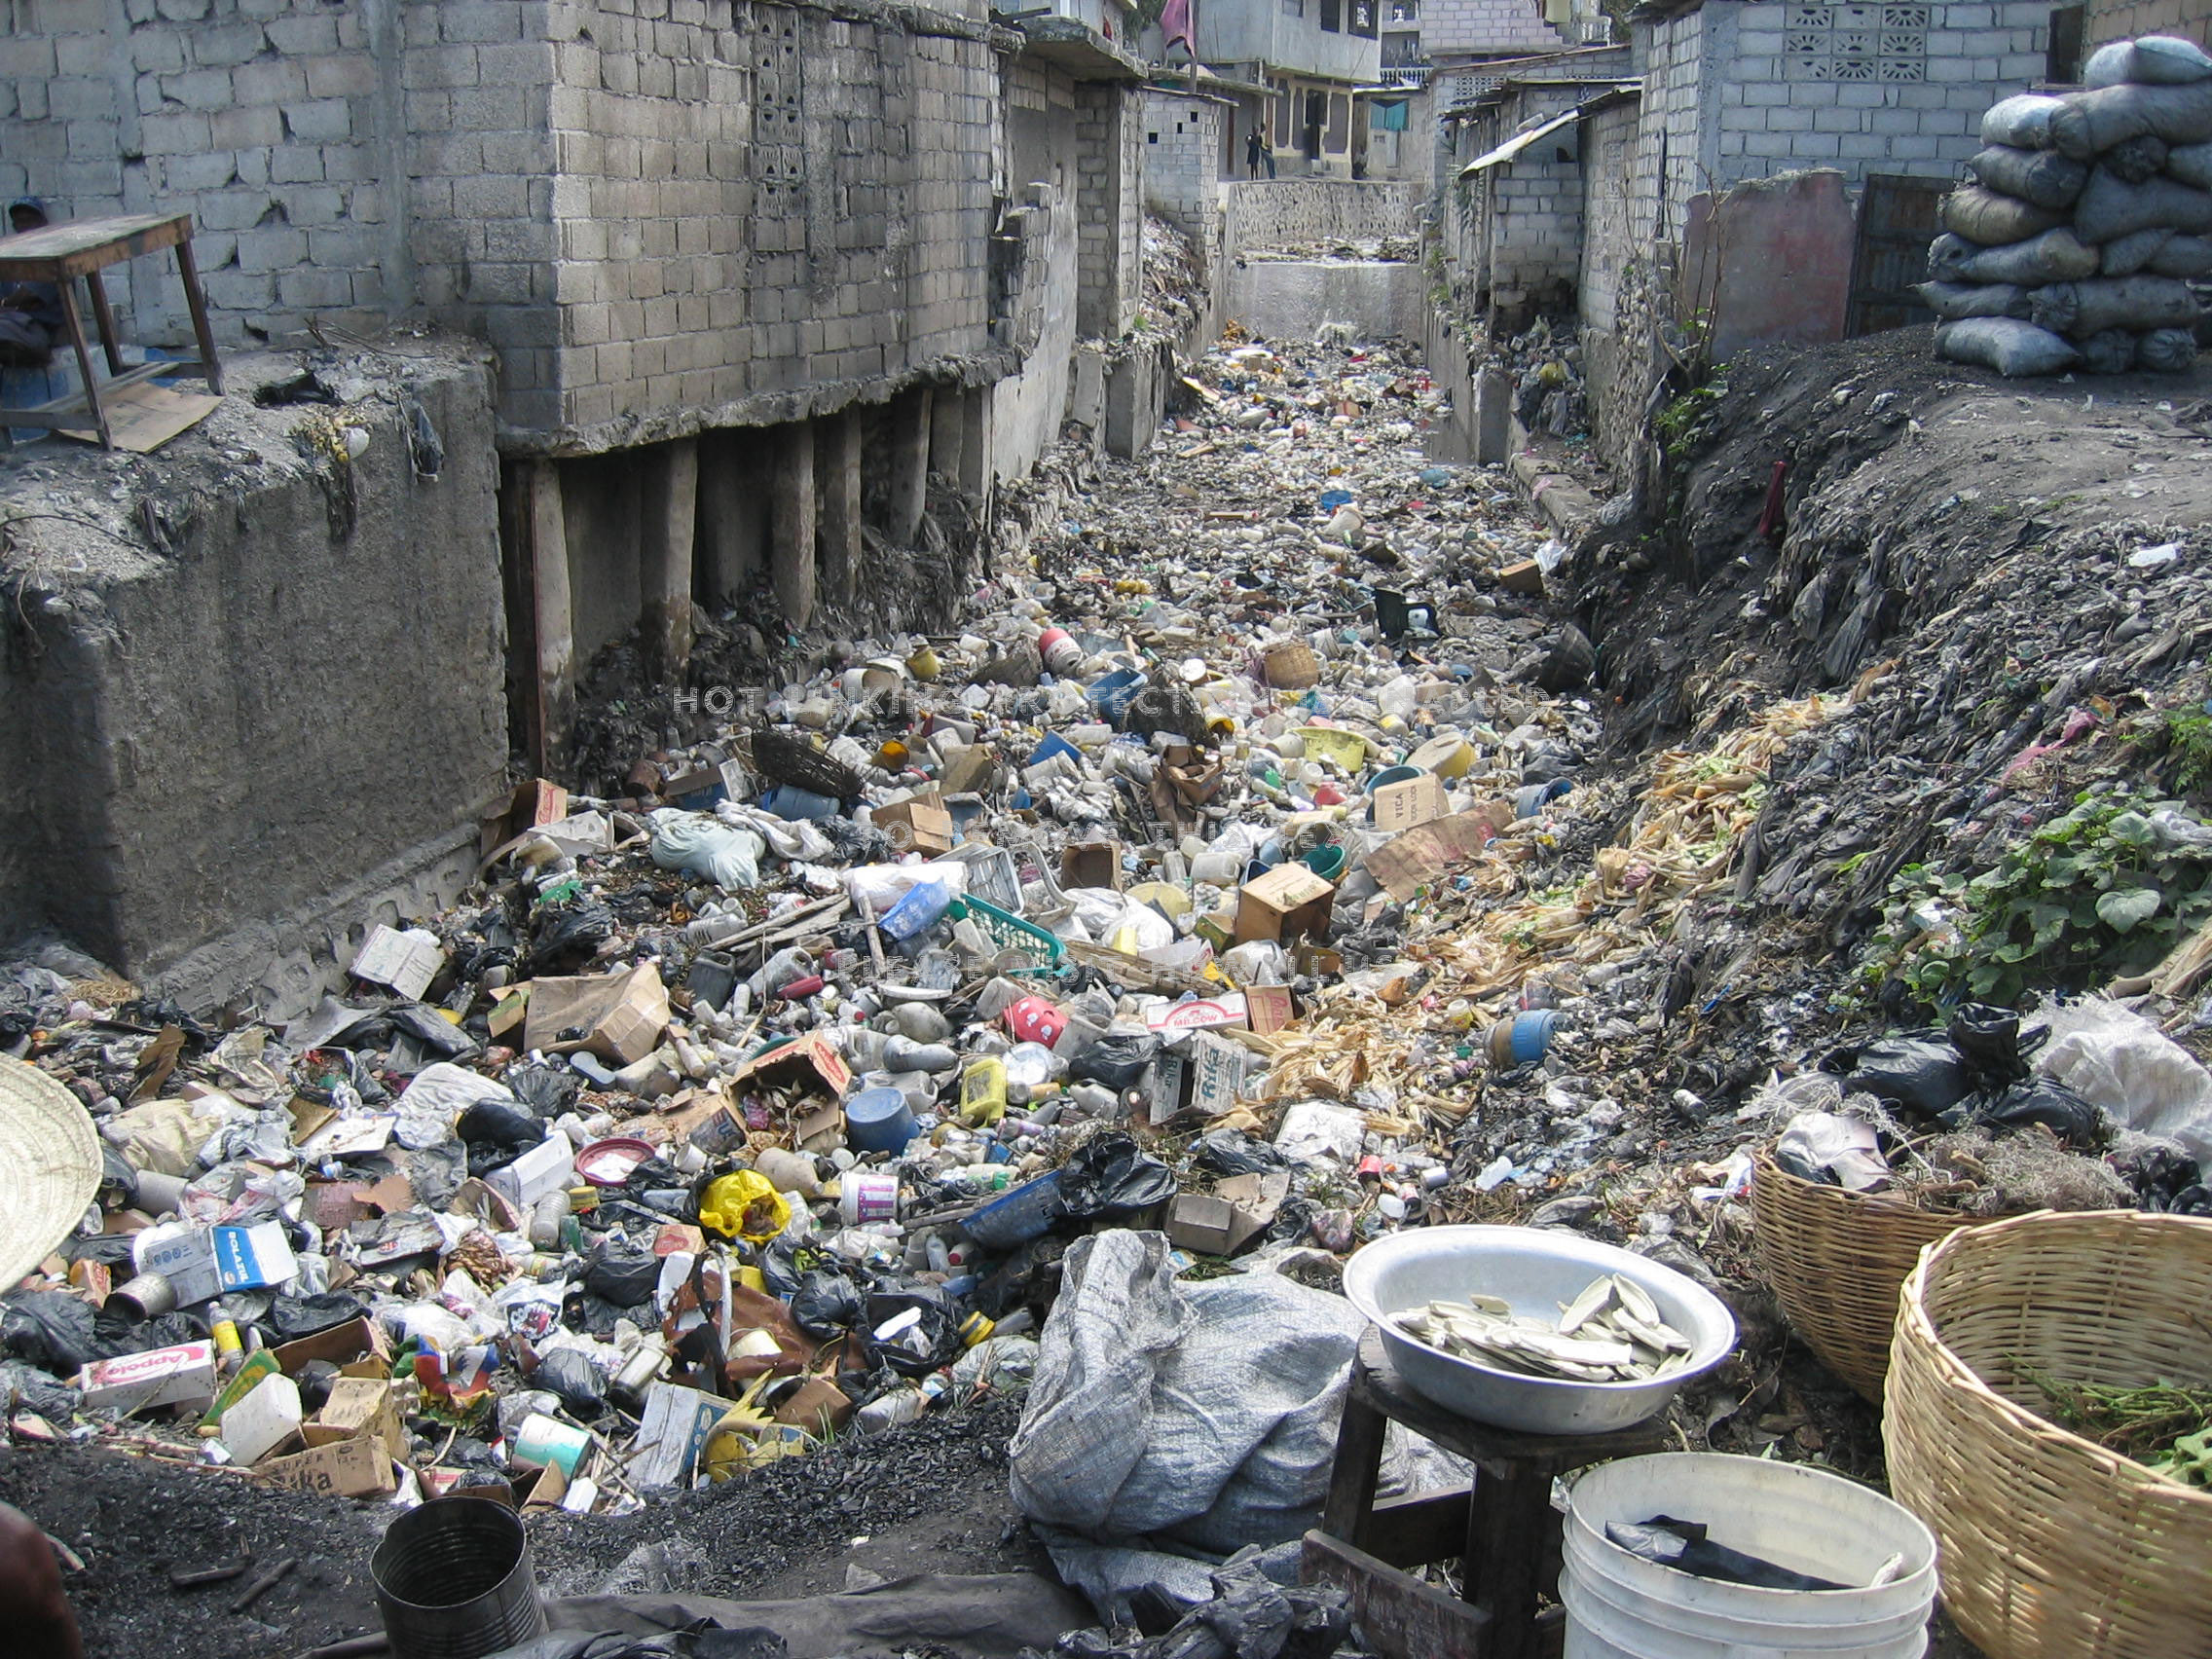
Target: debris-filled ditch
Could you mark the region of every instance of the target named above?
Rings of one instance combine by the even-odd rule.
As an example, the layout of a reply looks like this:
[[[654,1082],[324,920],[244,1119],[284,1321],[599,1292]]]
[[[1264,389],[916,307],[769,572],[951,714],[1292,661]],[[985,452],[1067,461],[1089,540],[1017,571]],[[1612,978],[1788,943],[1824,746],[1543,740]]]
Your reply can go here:
[[[1062,451],[998,506],[999,558],[957,634],[774,641],[722,618],[727,662],[767,665],[720,710],[586,712],[574,776],[526,782],[483,834],[483,881],[453,910],[370,929],[345,992],[280,1028],[164,1003],[58,947],[14,965],[0,998],[29,1171],[69,1235],[33,1245],[0,1309],[10,1430],[0,1488],[82,1559],[67,1580],[93,1651],[279,1653],[377,1629],[367,1552],[393,1512],[442,1494],[487,1495],[524,1516],[541,1582],[563,1595],[793,1600],[925,1572],[1057,1575],[1158,1640],[1187,1606],[1341,1637],[1342,1605],[1254,1577],[1317,1518],[1367,1294],[1345,1268],[1455,1224],[1520,1222],[1605,1256],[1554,1270],[1535,1305],[1475,1279],[1406,1295],[1389,1338],[1538,1397],[1563,1382],[1659,1390],[1668,1449],[1759,1454],[1878,1483],[1890,1325],[1923,1243],[2031,1209],[2211,1214],[2212,1076],[2200,1063],[2212,857],[2203,491],[2083,527],[2056,497],[1953,487],[2009,393],[1932,372],[1921,333],[1746,365],[1675,422],[1683,493],[1645,539],[1563,547],[1495,471],[1432,465],[1421,451],[1441,397],[1404,352],[1231,339],[1189,370],[1173,430],[1131,466]],[[2203,1352],[2170,1394],[2029,1364],[1990,1386],[2141,1460],[2146,1479],[2204,1484]],[[2202,416],[2120,394],[2085,442],[2125,457],[2150,435],[2202,461]],[[1934,1572],[1887,1505],[1905,1541],[1854,1581],[1926,1617]],[[234,1613],[231,1590],[171,1580],[242,1557],[299,1565]],[[1392,1438],[1382,1490],[1432,1488],[1456,1464],[1419,1437]],[[1646,1551],[1738,1553],[1636,1513],[1599,1530]],[[1748,534],[1778,450],[1800,470],[1788,533]]]

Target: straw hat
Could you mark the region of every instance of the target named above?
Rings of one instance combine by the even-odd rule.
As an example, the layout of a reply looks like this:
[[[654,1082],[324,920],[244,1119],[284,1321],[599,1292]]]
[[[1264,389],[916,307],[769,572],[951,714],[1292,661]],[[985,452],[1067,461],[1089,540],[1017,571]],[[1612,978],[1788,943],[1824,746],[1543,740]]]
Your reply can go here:
[[[70,1235],[96,1195],[104,1163],[90,1114],[71,1091],[40,1069],[0,1054],[0,1292],[11,1288]]]

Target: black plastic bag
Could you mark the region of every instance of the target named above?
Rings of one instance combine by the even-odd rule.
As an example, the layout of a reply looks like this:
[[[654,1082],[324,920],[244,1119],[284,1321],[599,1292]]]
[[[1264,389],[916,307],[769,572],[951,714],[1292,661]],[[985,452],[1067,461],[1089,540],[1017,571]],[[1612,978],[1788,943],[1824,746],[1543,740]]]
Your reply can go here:
[[[524,1062],[508,1067],[499,1080],[523,1105],[542,1119],[556,1119],[572,1107],[582,1090],[583,1079],[571,1067]]]
[[[477,1177],[503,1166],[546,1138],[543,1125],[519,1106],[509,1101],[489,1099],[475,1102],[464,1110],[456,1124],[456,1134],[468,1148],[468,1174]]]
[[[48,1419],[57,1426],[66,1426],[80,1407],[82,1396],[78,1389],[44,1373],[30,1364],[14,1360],[0,1361],[0,1409],[12,1414],[15,1409],[25,1409]]]
[[[358,1298],[345,1291],[331,1291],[304,1297],[276,1295],[262,1324],[275,1333],[279,1342],[292,1342],[362,1318],[368,1313],[368,1306]]]
[[[1948,1041],[1932,1031],[1901,1033],[1864,1046],[1844,1080],[1847,1089],[1869,1093],[1886,1102],[1901,1106],[1926,1118],[1936,1118],[1977,1090],[1977,1079],[1968,1063]]]
[[[874,1357],[903,1377],[922,1377],[946,1365],[959,1356],[963,1346],[959,1330],[965,1316],[957,1304],[940,1288],[932,1285],[913,1285],[874,1292],[866,1298],[864,1318]],[[910,1310],[916,1315],[888,1338],[877,1340],[873,1334]]]
[[[1069,1075],[1073,1080],[1093,1082],[1120,1091],[1135,1087],[1146,1069],[1158,1055],[1161,1048],[1161,1039],[1150,1033],[1102,1035],[1083,1051],[1070,1064]]]
[[[1174,1173],[1166,1163],[1144,1153],[1132,1137],[1118,1130],[1097,1136],[1078,1150],[1062,1167],[1058,1193],[1065,1214],[1077,1220],[1124,1215],[1151,1207],[1172,1196],[1178,1188]]]
[[[115,1272],[113,1282],[119,1286],[134,1274],[133,1266],[134,1240],[131,1235],[103,1235],[71,1236],[58,1247],[58,1253],[69,1262],[92,1261],[120,1272]]]
[[[98,1338],[92,1307],[74,1295],[57,1291],[18,1291],[0,1298],[0,1353],[39,1367],[57,1376],[72,1376],[86,1364],[106,1356],[109,1347]]]
[[[1193,1149],[1195,1164],[1200,1171],[1223,1177],[1251,1173],[1263,1173],[1288,1167],[1288,1160],[1271,1143],[1257,1140],[1235,1128],[1222,1128],[1208,1132],[1198,1141]]]
[[[1642,1524],[1605,1523],[1607,1539],[1641,1559],[1709,1579],[1756,1588],[1797,1591],[1832,1591],[1851,1587],[1805,1574],[1710,1541],[1706,1524],[1679,1521],[1661,1514]]]
[[[400,1154],[399,1158],[419,1206],[431,1214],[445,1210],[469,1175],[467,1166],[468,1147],[460,1141],[446,1141],[434,1147]]]
[[[2200,1165],[2176,1145],[2154,1143],[2131,1155],[2115,1155],[2112,1161],[2117,1171],[2138,1191],[2140,1209],[2151,1212],[2212,1216],[2212,1190],[2205,1186]]]
[[[2018,1014],[2013,1011],[1988,1005],[1965,1004],[1956,1011],[1945,1034],[1953,1047],[1982,1080],[1985,1088],[2025,1081],[2032,1071],[2026,1057],[2047,1037],[2047,1028],[2039,1029],[2025,1045],[2021,1042]]]
[[[329,1360],[314,1359],[302,1364],[294,1379],[299,1391],[303,1410],[309,1412],[317,1411],[326,1403],[332,1388],[341,1374],[338,1366]]]
[[[856,1327],[867,1315],[867,1303],[859,1286],[846,1274],[826,1269],[813,1269],[801,1274],[789,1300],[793,1319],[804,1333],[823,1341],[830,1340]]]
[[[2010,1086],[1993,1096],[1976,1097],[1944,1116],[1948,1124],[1955,1116],[1961,1120],[1954,1127],[1968,1123],[1993,1128],[2017,1128],[2036,1124],[2048,1127],[2070,1149],[2080,1151],[2096,1147],[2103,1140],[2104,1116],[2094,1104],[2065,1085],[2047,1078]]]
[[[589,959],[615,933],[616,919],[610,907],[597,901],[579,900],[568,903],[541,908],[532,917],[531,968],[534,975],[560,974]]]
[[[572,1348],[559,1348],[542,1354],[530,1379],[531,1386],[554,1392],[566,1409],[585,1422],[597,1417],[605,1410],[605,1379],[583,1354]]]
[[[612,1239],[602,1240],[594,1250],[583,1270],[582,1285],[589,1292],[616,1306],[632,1309],[652,1299],[659,1279],[660,1261],[651,1251]]]

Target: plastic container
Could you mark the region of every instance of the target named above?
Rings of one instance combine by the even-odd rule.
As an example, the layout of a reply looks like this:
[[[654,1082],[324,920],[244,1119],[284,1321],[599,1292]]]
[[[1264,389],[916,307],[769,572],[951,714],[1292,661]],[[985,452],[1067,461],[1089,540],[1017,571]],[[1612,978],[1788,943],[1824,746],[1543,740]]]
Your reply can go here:
[[[1450,780],[1466,775],[1476,757],[1474,749],[1466,740],[1456,734],[1444,734],[1432,739],[1419,747],[1407,756],[1407,763]]]
[[[1060,1172],[1055,1171],[1015,1189],[973,1213],[963,1225],[970,1237],[987,1249],[1006,1251],[1043,1235],[1064,1213],[1059,1195]]]
[[[1749,1655],[1859,1659],[1918,1659],[1927,1649],[1927,1625],[1936,1592],[1936,1538],[1902,1506],[1849,1480],[1807,1465],[1722,1455],[1669,1454],[1621,1459],[1588,1470],[1570,1482],[1560,1594],[1567,1610],[1565,1659],[1742,1659]],[[1604,1537],[1606,1522],[1642,1523],[1659,1514],[1707,1523],[1713,1541],[1845,1585],[1865,1586],[1893,1556],[1903,1558],[1889,1581],[1876,1587],[1813,1592],[1760,1589],[1707,1579],[1641,1559]]]
[[[1356,774],[1364,764],[1368,747],[1367,740],[1358,733],[1332,727],[1306,726],[1297,728],[1297,735],[1304,741],[1305,753],[1309,757],[1329,763],[1349,774]]]
[[[774,816],[789,821],[818,821],[840,815],[840,804],[834,799],[787,785],[780,785],[766,792],[759,799],[759,805]]]
[[[970,897],[952,903],[946,913],[956,922],[971,921],[995,951],[1025,954],[1031,961],[1025,966],[1001,967],[1000,972],[1007,975],[1057,974],[1063,965],[1066,953],[1064,943],[1051,934],[999,908],[985,900]]]
[[[1547,1051],[1557,1027],[1559,1015],[1553,1011],[1546,1009],[1522,1012],[1510,1018],[1497,1021],[1491,1029],[1488,1040],[1488,1051],[1493,1066],[1502,1071],[1540,1059]]]
[[[855,1151],[901,1153],[916,1134],[916,1121],[903,1092],[896,1088],[879,1087],[861,1089],[846,1102],[847,1142]]]
[[[1343,870],[1346,862],[1346,849],[1339,845],[1329,844],[1316,847],[1302,855],[1300,862],[1324,880],[1334,880]]]
[[[955,899],[952,883],[925,880],[916,883],[881,918],[878,925],[887,937],[903,941],[923,933],[944,916]]]
[[[897,1220],[899,1209],[899,1180],[896,1175],[856,1169],[844,1172],[840,1181],[840,1212],[848,1227],[859,1227]]]
[[[1123,714],[1147,683],[1146,676],[1137,670],[1118,670],[1103,677],[1088,688],[1088,697],[1102,718],[1118,724]]]
[[[1063,629],[1055,627],[1045,631],[1038,641],[1040,654],[1047,670],[1057,678],[1065,678],[1080,669],[1085,653],[1080,644]]]
[[[387,1637],[393,1659],[476,1659],[534,1640],[546,1630],[528,1536],[515,1510],[486,1498],[456,1496],[430,1500],[393,1520],[372,1554],[370,1567]]]

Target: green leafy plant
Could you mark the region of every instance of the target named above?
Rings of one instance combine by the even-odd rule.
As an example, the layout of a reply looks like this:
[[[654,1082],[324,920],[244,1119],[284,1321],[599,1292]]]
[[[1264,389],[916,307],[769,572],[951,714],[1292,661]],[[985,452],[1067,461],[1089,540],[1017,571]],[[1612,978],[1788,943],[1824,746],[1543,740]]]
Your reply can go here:
[[[2212,849],[2187,831],[2203,828],[2194,816],[2120,790],[2083,792],[2070,808],[2007,848],[1992,867],[1972,875],[1908,865],[1892,879],[1883,924],[1870,942],[1861,975],[1870,989],[1894,974],[1924,1003],[1946,1004],[1965,997],[2010,1003],[2034,985],[2068,987],[2097,977],[2139,971],[2161,959],[2179,935],[2212,916]]]
[[[2203,705],[2168,710],[2162,719],[2168,753],[2176,764],[2175,783],[2185,793],[2196,794],[2212,784],[2212,713]]]

